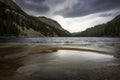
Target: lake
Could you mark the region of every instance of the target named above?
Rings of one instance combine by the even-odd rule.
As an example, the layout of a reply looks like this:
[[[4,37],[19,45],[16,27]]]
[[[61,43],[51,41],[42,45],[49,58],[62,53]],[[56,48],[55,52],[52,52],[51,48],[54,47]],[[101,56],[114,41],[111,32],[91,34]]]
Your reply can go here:
[[[98,37],[45,37],[41,38],[0,38],[0,41],[1,43],[6,42],[22,42],[29,43],[27,42],[32,43],[74,43],[80,44],[84,43],[82,44],[87,43],[120,43],[120,38],[106,38],[102,37],[104,38]]]
[[[67,38],[69,37],[64,37],[60,38],[0,38],[0,80],[119,80],[120,78],[120,58],[115,57],[120,55],[120,38],[101,38],[93,37],[94,38],[87,37],[73,37]]]

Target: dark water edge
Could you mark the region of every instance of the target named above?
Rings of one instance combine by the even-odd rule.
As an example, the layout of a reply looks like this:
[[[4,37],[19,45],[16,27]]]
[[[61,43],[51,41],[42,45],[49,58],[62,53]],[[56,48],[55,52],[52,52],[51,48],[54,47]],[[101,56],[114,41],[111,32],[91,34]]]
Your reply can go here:
[[[82,39],[78,38],[74,39],[70,38],[43,38],[39,38],[36,40],[32,38],[33,39],[30,38],[31,41],[26,42],[28,39],[29,41],[28,37],[24,43],[24,39],[18,39],[17,37],[15,42],[12,37],[8,43],[5,39],[2,40],[0,38],[0,41],[4,41],[6,42],[1,42],[0,45],[0,80],[119,80],[120,78],[120,59],[113,56],[113,54],[120,54],[120,43],[118,38],[111,39],[109,38],[103,38],[99,39],[94,38],[92,39],[84,38]],[[84,51],[68,50],[62,50],[59,48],[70,48],[68,49],[74,48],[78,49],[78,48],[94,50],[99,51],[103,51],[109,53],[114,53],[111,55],[102,53],[100,54],[97,52]],[[55,48],[55,50],[50,50],[51,48]],[[19,40],[21,41],[23,42],[19,42]]]
[[[20,58],[10,59],[6,59],[1,62],[0,63],[0,80],[119,80],[120,78],[120,59],[118,58],[114,58],[113,56],[101,54],[96,53],[84,52],[78,51],[60,50],[56,51],[58,52],[44,53],[37,53],[28,55]]]

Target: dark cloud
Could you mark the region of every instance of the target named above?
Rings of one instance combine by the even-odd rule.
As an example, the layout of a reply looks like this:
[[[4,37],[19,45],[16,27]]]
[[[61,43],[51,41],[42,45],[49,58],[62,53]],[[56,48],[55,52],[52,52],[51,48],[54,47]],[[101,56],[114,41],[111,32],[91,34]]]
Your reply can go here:
[[[120,15],[120,8],[119,10],[115,10],[108,12],[100,14],[99,17],[113,17],[113,18],[117,16],[118,15]]]
[[[48,13],[48,15],[51,11],[55,11],[54,12],[51,13],[54,15],[60,15],[64,17],[78,17],[85,16],[90,14],[94,14],[95,13],[108,11],[116,9],[120,9],[120,0],[19,0],[15,0],[16,3],[22,7],[22,9],[24,9],[26,11],[30,12],[30,11],[34,13],[35,12],[37,15],[42,14]],[[66,1],[73,2],[73,3],[73,5],[72,5],[68,3],[66,7],[66,3],[64,8],[64,9],[53,10],[56,6],[61,4],[63,6],[65,5],[63,5]],[[105,15],[101,15],[105,17],[106,16],[110,16],[110,14],[103,14]],[[76,1],[78,2],[76,3],[74,3]],[[36,14],[32,14],[34,15]]]
[[[15,0],[15,1],[23,10],[27,12],[27,11],[30,12],[28,11],[39,13],[40,14],[45,13],[49,11],[49,7],[48,6],[44,4],[45,0]],[[31,14],[32,14],[32,13],[31,12]]]
[[[120,9],[120,0],[88,0],[90,1],[86,0],[78,0],[78,3],[73,6],[72,9],[67,9],[60,11],[59,11],[55,13],[60,14],[64,16],[65,17],[76,17],[83,16],[95,13],[100,12],[108,11],[111,10],[116,9]],[[67,13],[63,13],[68,10],[69,10]]]
[[[100,17],[106,17],[114,15],[111,13],[106,14],[108,13],[104,14],[101,14]]]
[[[54,6],[62,3],[66,1],[64,0],[46,0],[45,2],[49,5]]]

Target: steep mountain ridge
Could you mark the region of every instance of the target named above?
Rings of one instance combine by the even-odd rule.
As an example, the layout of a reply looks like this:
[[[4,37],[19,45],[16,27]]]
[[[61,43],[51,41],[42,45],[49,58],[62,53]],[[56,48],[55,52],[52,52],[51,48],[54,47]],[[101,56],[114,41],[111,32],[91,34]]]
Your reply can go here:
[[[58,28],[58,26],[54,26],[49,24],[48,23],[41,20],[36,17],[32,16],[31,16],[27,14],[15,3],[11,0],[0,0],[0,18],[1,16],[0,21],[0,36],[16,36],[21,37],[19,36],[32,37],[44,37],[42,36],[47,37],[62,37],[71,36],[71,34],[67,31],[66,31],[61,27]],[[63,34],[58,34],[61,33]],[[58,24],[57,22],[56,24]]]

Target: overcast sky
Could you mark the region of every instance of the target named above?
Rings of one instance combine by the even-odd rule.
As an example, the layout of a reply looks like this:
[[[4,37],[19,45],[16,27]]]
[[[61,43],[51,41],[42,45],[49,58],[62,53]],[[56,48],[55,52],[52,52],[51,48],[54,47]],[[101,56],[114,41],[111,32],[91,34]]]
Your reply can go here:
[[[24,11],[31,15],[38,16],[45,16],[53,19],[59,22],[63,28],[71,32],[77,32],[85,30],[87,28],[92,27],[99,24],[105,23],[112,19],[116,16],[120,14],[120,0],[14,0]]]

